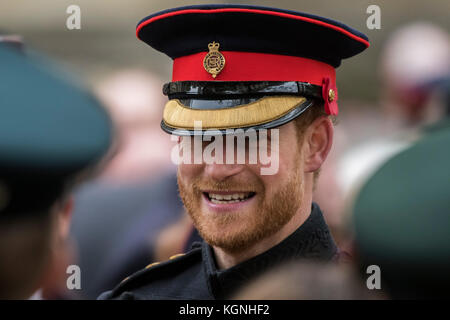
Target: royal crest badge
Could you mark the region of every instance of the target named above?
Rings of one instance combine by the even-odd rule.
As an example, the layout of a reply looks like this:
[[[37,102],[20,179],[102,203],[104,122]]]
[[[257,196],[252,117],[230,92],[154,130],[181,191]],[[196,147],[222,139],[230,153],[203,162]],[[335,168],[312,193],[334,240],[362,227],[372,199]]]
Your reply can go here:
[[[209,51],[206,55],[203,61],[203,65],[206,71],[211,74],[213,78],[217,78],[216,77],[223,69],[225,65],[225,58],[222,53],[219,52],[219,48],[220,44],[215,42],[213,42],[208,44],[208,47]]]

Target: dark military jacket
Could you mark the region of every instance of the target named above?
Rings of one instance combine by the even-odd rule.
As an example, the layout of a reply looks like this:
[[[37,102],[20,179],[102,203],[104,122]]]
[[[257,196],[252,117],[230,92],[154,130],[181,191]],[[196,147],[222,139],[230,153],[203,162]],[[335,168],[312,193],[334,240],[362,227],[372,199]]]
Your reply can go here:
[[[212,248],[206,242],[195,243],[190,251],[183,255],[176,255],[168,261],[161,263],[154,263],[126,279],[112,290],[102,294],[98,299],[225,299],[230,297],[243,285],[247,284],[249,280],[278,264],[300,258],[331,260],[337,256],[338,250],[317,204],[313,203],[311,214],[303,224],[293,233],[277,245],[263,253],[226,270],[218,270]]]

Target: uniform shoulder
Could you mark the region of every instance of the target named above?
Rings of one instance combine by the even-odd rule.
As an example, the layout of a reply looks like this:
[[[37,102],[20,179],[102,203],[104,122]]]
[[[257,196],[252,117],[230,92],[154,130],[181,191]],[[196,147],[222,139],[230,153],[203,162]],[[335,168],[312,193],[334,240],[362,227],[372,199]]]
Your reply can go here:
[[[100,300],[109,299],[130,299],[133,297],[128,297],[130,292],[134,292],[140,288],[145,287],[151,287],[153,283],[175,278],[181,274],[186,270],[191,268],[198,264],[200,264],[202,260],[201,253],[201,245],[193,246],[193,248],[185,254],[177,254],[169,258],[169,260],[161,262],[154,262],[148,265],[143,269],[127,277],[112,290],[104,293],[99,296]]]

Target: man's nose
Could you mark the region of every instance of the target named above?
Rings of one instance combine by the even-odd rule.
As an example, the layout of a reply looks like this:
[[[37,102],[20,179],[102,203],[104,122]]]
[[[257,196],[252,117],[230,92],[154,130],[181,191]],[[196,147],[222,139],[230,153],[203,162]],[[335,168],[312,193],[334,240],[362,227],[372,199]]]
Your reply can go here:
[[[205,173],[206,175],[214,180],[218,181],[222,181],[228,178],[238,174],[243,171],[244,167],[243,165],[236,164],[230,165],[232,164],[217,164],[213,163],[215,164],[207,164],[205,167]]]

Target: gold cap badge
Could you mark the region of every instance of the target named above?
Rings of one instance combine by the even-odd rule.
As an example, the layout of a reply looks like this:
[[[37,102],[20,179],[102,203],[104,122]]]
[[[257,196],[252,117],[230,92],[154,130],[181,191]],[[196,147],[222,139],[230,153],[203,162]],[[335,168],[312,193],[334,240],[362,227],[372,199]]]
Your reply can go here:
[[[220,44],[215,42],[213,42],[208,44],[209,54],[208,52],[203,61],[203,65],[206,71],[211,74],[213,78],[217,78],[216,77],[223,69],[225,65],[225,58],[222,53],[219,52],[219,48]]]

